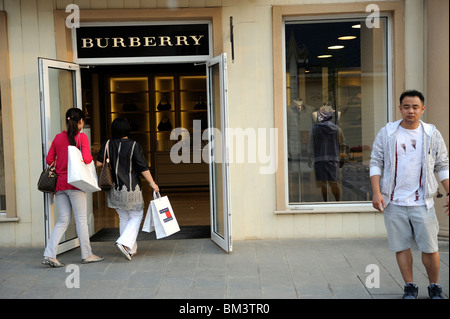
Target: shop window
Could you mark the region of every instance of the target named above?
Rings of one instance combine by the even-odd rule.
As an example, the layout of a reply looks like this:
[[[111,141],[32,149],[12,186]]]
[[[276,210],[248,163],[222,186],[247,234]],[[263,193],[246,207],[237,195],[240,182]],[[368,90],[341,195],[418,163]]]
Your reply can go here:
[[[287,155],[285,159],[287,203],[290,207],[308,204],[330,202],[338,203],[371,201],[372,195],[369,174],[369,163],[372,144],[379,129],[388,119],[389,102],[388,75],[388,19],[381,16],[379,26],[367,25],[365,18],[353,18],[347,19],[325,20],[284,20],[285,66],[285,106]]]

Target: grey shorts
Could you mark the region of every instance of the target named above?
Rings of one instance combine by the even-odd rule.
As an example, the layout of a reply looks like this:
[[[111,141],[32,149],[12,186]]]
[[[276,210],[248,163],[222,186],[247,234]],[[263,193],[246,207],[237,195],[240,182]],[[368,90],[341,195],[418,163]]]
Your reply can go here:
[[[438,239],[439,225],[436,216],[434,206],[429,209],[425,206],[398,206],[391,203],[384,209],[384,220],[387,231],[389,244],[389,249],[395,252],[399,252],[411,248],[411,240],[414,238],[420,251],[426,253],[433,253],[438,251]]]

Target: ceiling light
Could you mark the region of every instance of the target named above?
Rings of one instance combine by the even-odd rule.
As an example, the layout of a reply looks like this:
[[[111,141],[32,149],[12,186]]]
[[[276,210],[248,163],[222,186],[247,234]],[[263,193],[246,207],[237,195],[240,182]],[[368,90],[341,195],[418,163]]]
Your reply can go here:
[[[333,56],[331,55],[321,55],[317,56],[317,58],[330,58]]]
[[[352,40],[358,38],[355,36],[343,36],[338,38],[340,40]]]
[[[355,24],[357,25],[353,25],[352,28],[359,29],[361,28],[361,24]]]
[[[328,49],[333,50],[339,49],[343,49],[345,47],[342,45],[332,45],[334,46],[329,46]]]

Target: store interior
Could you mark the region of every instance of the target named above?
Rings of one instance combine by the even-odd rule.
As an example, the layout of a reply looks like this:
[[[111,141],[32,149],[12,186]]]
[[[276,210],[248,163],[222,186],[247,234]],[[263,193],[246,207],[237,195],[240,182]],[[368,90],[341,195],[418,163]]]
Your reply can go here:
[[[193,144],[194,130],[204,130],[207,126],[207,104],[206,71],[204,65],[184,64],[146,64],[142,65],[106,65],[82,66],[81,74],[83,107],[86,112],[86,127],[90,129],[91,150],[95,160],[102,143],[110,138],[110,126],[112,121],[119,116],[127,118],[132,126],[129,138],[141,143],[147,158],[151,172],[160,189],[161,196],[168,196],[182,232],[192,232],[187,237],[201,237],[209,232],[210,220],[209,165],[202,161],[198,163],[198,154],[207,143]],[[93,194],[93,205],[95,232],[94,237],[101,241],[108,237],[101,234],[118,233],[119,222],[116,211],[106,206],[106,193],[102,191]],[[180,142],[182,138],[190,137],[189,160],[176,164],[171,160],[170,153],[173,146]],[[153,197],[153,191],[143,179],[144,215]],[[182,128],[183,134],[174,139],[170,139],[170,132],[176,128]]]

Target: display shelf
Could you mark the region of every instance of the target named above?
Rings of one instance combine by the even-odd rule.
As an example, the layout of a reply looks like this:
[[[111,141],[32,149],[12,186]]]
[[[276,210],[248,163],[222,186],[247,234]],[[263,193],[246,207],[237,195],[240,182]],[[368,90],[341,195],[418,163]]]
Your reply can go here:
[[[164,185],[207,185],[209,176],[208,165],[204,163],[189,163],[175,164],[170,161],[170,149],[179,141],[170,139],[171,130],[180,127],[186,129],[185,134],[190,134],[191,138],[194,131],[193,120],[200,120],[200,129],[204,130],[207,126],[207,101],[206,75],[180,75],[112,76],[108,78],[109,89],[106,99],[109,105],[109,112],[107,116],[107,126],[109,131],[113,120],[119,116],[127,118],[130,122],[131,128],[130,138],[135,140],[141,144],[150,166],[156,173],[155,179]]]
[[[149,85],[149,80],[147,76],[113,76],[108,78],[109,88],[107,100],[109,103],[110,109],[107,126],[109,131],[112,121],[118,117],[124,117],[130,122],[131,130],[129,138],[135,140],[140,143],[143,148],[146,158],[151,166],[151,129],[150,121],[151,115],[149,109],[150,94]]]

